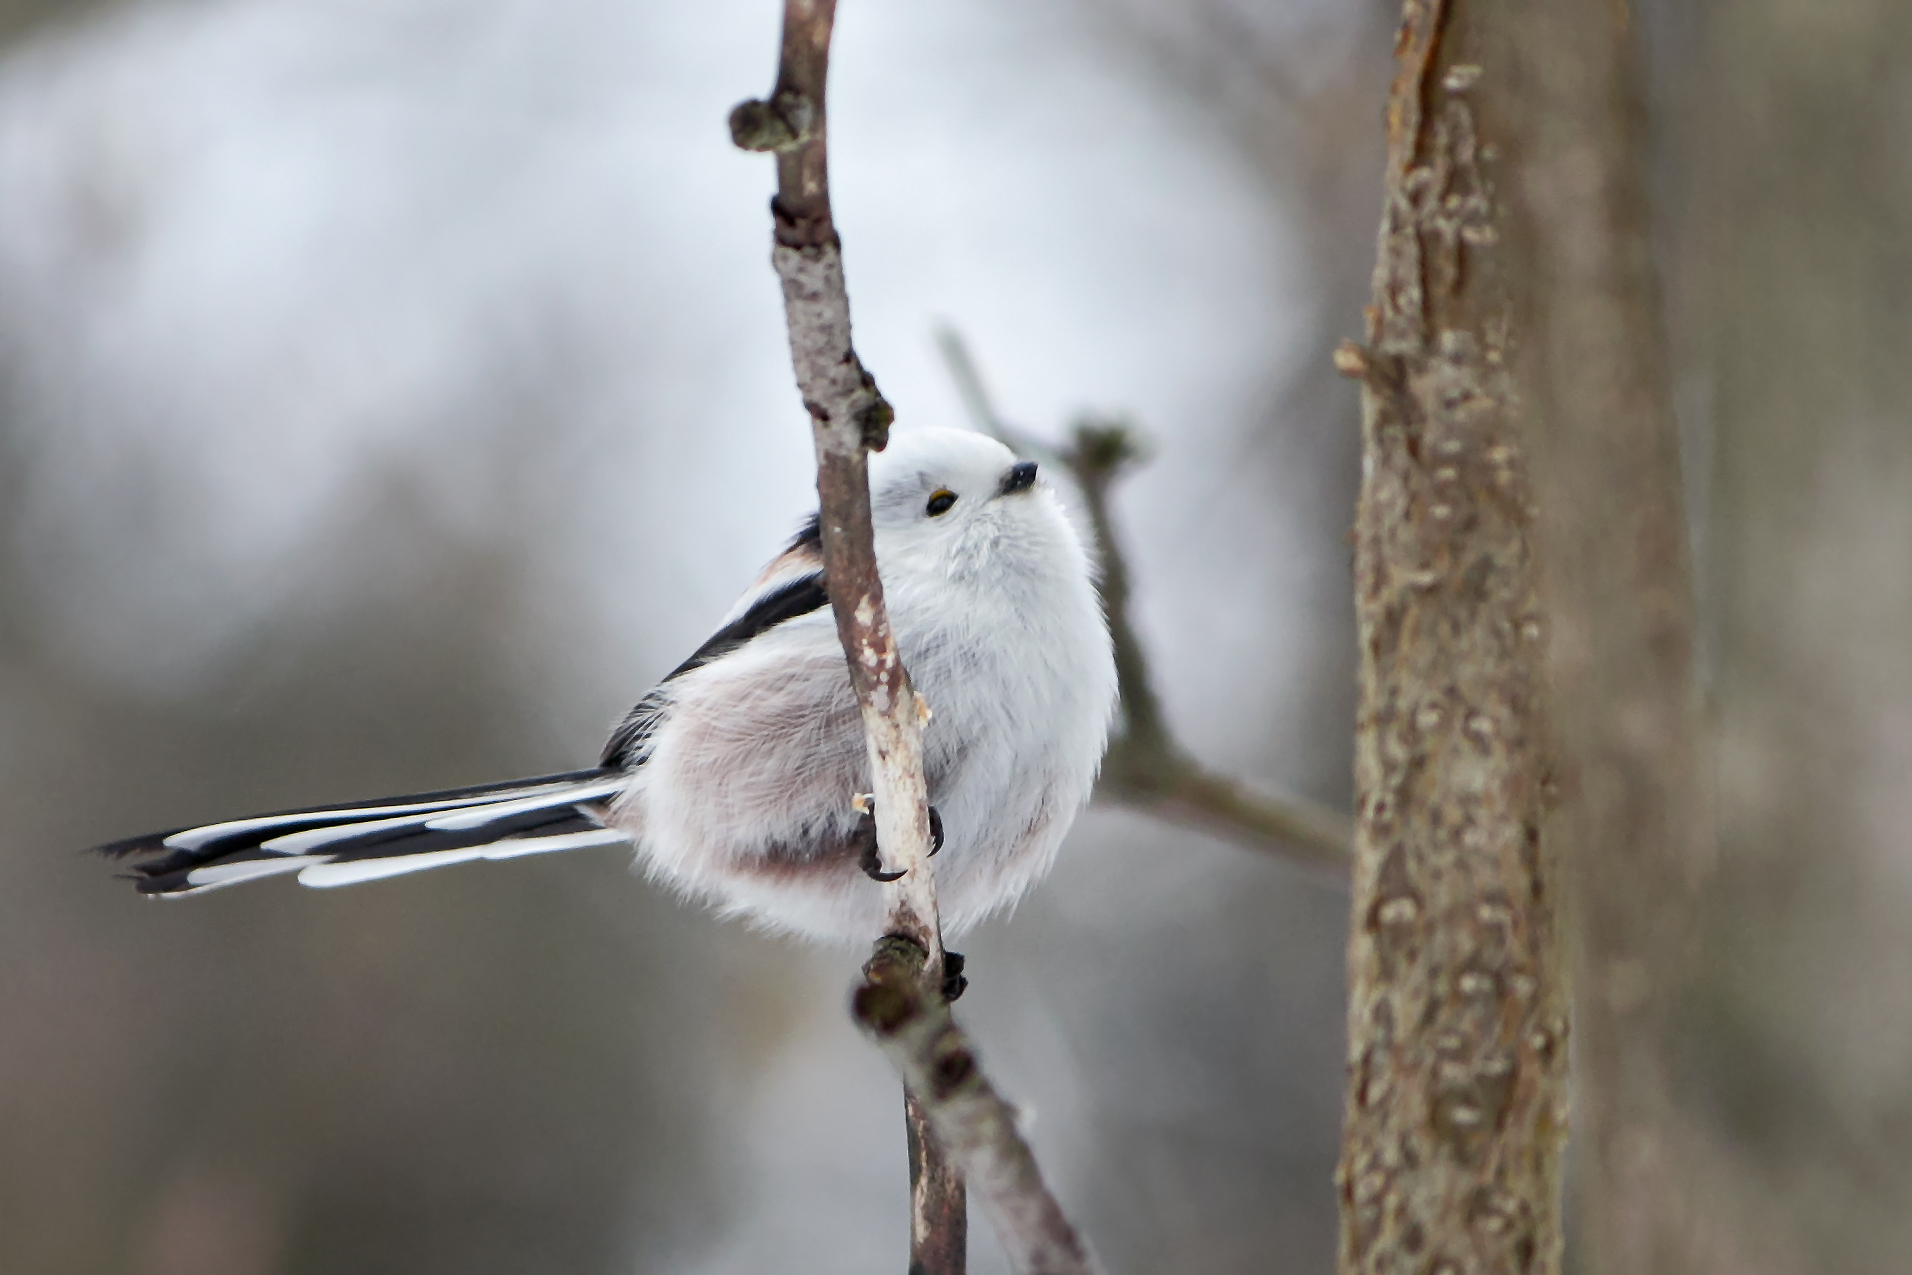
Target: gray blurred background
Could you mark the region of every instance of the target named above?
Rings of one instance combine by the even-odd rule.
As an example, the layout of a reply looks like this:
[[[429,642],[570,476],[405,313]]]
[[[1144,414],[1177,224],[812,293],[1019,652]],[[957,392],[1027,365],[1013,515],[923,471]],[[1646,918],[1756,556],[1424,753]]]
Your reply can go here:
[[[0,1272],[55,1275],[890,1271],[905,1251],[905,1168],[895,1081],[843,1012],[858,953],[815,953],[714,922],[636,879],[617,850],[465,868],[328,894],[267,885],[174,904],[143,902],[80,848],[161,825],[586,765],[623,708],[697,643],[814,497],[768,251],[769,164],[727,146],[726,111],[770,82],[780,6],[766,0],[195,0],[78,4],[11,0],[0,12],[0,1096]],[[1053,437],[1083,409],[1132,414],[1156,455],[1118,496],[1144,631],[1174,727],[1203,759],[1268,786],[1346,804],[1352,657],[1344,538],[1357,463],[1354,402],[1325,353],[1358,327],[1377,215],[1389,7],[1327,0],[844,0],[832,83],[833,170],[861,351],[906,424],[963,421],[930,337],[943,321],[965,333],[1007,415]],[[1693,925],[1703,967],[1680,1083],[1718,1153],[1712,1190],[1738,1271],[1886,1271],[1912,1268],[1912,808],[1912,427],[1912,24],[1901,0],[1666,0],[1642,9],[1655,58],[1655,156],[1718,745],[1724,890]],[[1065,1197],[1117,1272],[1323,1271],[1332,1262],[1345,896],[1276,861],[1114,812],[1091,811],[1041,892],[964,943],[975,984],[963,1008]],[[1002,1269],[979,1219],[975,1268]]]

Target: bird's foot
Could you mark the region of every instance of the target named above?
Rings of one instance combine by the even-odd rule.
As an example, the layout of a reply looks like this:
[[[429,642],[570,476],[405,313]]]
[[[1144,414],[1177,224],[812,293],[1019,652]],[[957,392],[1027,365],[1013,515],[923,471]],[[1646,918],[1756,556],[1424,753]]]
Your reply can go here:
[[[887,883],[901,878],[905,873],[901,871],[892,873],[883,871],[874,813],[874,802],[871,794],[857,794],[852,805],[859,813],[859,820],[852,837],[860,849],[858,865],[872,880]],[[944,830],[940,814],[934,806],[929,806],[928,813],[930,840],[929,854],[931,858],[942,849],[944,842]]]
[[[964,977],[965,959],[962,954],[945,950],[944,955],[942,993],[946,1002],[953,1002],[960,998],[966,989],[969,981]]]
[[[853,842],[859,847],[858,865],[870,879],[880,883],[891,883],[906,874],[902,871],[887,872],[882,869],[873,805],[866,800],[860,802],[861,812],[857,825],[852,835]]]

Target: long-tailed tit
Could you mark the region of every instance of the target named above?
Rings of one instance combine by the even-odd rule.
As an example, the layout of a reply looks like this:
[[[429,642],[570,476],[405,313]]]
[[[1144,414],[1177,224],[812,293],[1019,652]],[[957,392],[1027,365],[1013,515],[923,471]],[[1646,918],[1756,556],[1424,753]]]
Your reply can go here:
[[[634,841],[647,873],[734,916],[825,941],[863,942],[882,934],[888,907],[875,870],[873,823],[855,800],[871,788],[864,736],[829,604],[814,517],[736,603],[709,640],[638,703],[613,733],[596,768],[506,783],[265,815],[137,838],[101,848],[110,855],[151,855],[132,867],[140,892],[173,897],[291,872],[306,886],[335,887],[448,864]],[[933,710],[924,739],[929,802],[941,852],[933,862],[944,929],[957,934],[1019,899],[1051,866],[1061,839],[1088,795],[1105,746],[1117,688],[1110,643],[1081,541],[1035,465],[979,433],[929,428],[901,432],[869,464],[876,553],[896,637],[911,679]]]

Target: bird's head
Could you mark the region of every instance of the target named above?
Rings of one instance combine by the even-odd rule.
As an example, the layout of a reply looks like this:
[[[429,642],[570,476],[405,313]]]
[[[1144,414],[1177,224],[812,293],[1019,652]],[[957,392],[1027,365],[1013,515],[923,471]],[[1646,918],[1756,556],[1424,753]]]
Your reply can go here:
[[[1052,489],[1040,478],[1037,462],[1018,458],[1007,446],[983,434],[957,429],[927,427],[893,432],[889,446],[869,459],[873,523],[882,559],[905,553],[912,561],[959,578],[978,570],[1005,568],[1032,555],[1052,555],[1062,537],[1070,548],[1076,541]]]

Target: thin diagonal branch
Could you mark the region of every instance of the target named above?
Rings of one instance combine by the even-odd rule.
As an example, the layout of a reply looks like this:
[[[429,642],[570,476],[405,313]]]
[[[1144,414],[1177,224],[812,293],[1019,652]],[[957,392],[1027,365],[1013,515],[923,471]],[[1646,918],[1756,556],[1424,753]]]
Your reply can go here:
[[[1030,1275],[1098,1275],[1099,1265],[1043,1181],[1036,1158],[1017,1127],[1014,1109],[995,1092],[977,1062],[973,1046],[940,996],[925,995],[919,972],[923,954],[906,941],[889,938],[880,943],[865,969],[866,980],[853,999],[853,1014],[905,1079],[939,1141],[959,1159],[1015,1270]]]
[[[1077,422],[1068,445],[1056,449],[1012,426],[999,414],[959,333],[944,327],[936,337],[957,389],[978,428],[1000,439],[1019,453],[1052,459],[1069,471],[1081,494],[1102,572],[1101,595],[1113,642],[1123,722],[1105,758],[1096,796],[1140,810],[1172,824],[1197,828],[1255,850],[1270,852],[1337,874],[1346,874],[1352,839],[1352,820],[1337,811],[1296,797],[1274,798],[1205,768],[1173,739],[1152,683],[1149,661],[1130,619],[1130,583],[1126,557],[1115,532],[1109,501],[1115,480],[1144,457],[1131,426],[1119,419],[1087,417]]]
[[[871,991],[909,1009],[896,1023],[928,1013],[953,1030],[944,996],[945,960],[933,882],[921,733],[928,711],[913,691],[891,628],[875,559],[866,452],[883,448],[893,413],[854,351],[839,239],[834,226],[828,190],[825,89],[836,0],[786,0],[779,75],[769,100],[744,102],[731,115],[732,138],[742,148],[776,153],[778,166],[773,263],[782,283],[795,375],[814,428],[825,578],[868,741],[879,848],[887,865],[904,874],[890,886],[890,934],[879,942],[858,1000]],[[910,1052],[885,1048],[904,1079],[912,1177],[911,1271],[929,1275],[961,1275],[965,1264],[964,1175],[972,1180],[1018,1271],[1071,1272],[1087,1266],[1055,1264],[1053,1246],[1030,1245],[1054,1232],[1026,1225],[1030,1217],[1059,1221],[1073,1243],[1073,1234],[1009,1120],[952,1120],[949,1112],[983,1110],[982,1097],[1002,1107],[971,1062],[967,1084],[953,1088],[910,1062]],[[898,1033],[876,1033],[888,1043]]]

